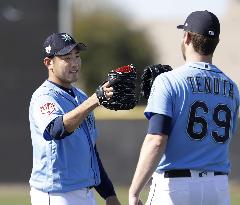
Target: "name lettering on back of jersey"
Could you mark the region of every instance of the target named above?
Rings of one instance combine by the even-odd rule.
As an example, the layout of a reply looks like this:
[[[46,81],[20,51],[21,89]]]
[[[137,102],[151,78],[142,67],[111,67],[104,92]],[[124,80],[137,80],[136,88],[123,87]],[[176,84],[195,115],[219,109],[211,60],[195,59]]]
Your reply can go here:
[[[50,115],[56,110],[56,107],[54,103],[49,103],[51,102],[47,103],[43,104],[45,105],[40,106],[40,110],[41,114],[45,114]]]
[[[214,78],[198,76],[196,77],[187,77],[187,79],[191,86],[192,92],[193,94],[197,94],[201,93],[208,94],[220,95],[228,97],[233,99],[234,94],[233,87],[234,87],[232,83],[229,81],[224,79],[218,78]]]

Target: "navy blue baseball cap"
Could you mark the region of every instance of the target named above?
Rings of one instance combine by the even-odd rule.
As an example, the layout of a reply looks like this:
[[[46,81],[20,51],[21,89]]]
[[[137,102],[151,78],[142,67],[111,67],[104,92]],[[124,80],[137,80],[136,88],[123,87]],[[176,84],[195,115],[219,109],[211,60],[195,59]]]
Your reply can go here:
[[[79,49],[80,50],[86,50],[87,46],[83,43],[77,43],[69,34],[65,33],[54,33],[49,36],[46,39],[43,45],[43,50],[45,57],[49,57],[60,56],[68,54],[70,52],[75,48]]]
[[[206,10],[204,11],[196,11],[191,13],[187,18],[184,24],[182,25],[178,25],[177,27],[178,29],[182,29],[185,31],[187,31],[200,34],[201,35],[213,38],[218,38],[220,33],[220,24],[218,18],[212,13]]]

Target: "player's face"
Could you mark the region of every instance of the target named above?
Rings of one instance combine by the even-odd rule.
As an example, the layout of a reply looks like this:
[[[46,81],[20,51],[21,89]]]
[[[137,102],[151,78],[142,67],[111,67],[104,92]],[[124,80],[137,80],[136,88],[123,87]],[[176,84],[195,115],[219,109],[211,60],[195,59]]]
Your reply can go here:
[[[81,60],[79,52],[77,49],[73,49],[71,52],[66,55],[62,56],[55,56],[53,59],[52,73],[51,78],[54,78],[49,80],[54,80],[54,82],[65,87],[69,87],[71,84],[72,83],[77,81],[78,77],[79,70],[81,65]]]

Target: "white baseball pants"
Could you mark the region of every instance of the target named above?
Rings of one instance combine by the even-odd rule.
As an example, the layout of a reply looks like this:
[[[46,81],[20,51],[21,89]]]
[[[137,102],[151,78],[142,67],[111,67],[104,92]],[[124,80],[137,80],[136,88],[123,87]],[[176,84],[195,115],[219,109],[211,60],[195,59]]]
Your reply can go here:
[[[214,172],[210,172],[204,173],[200,178],[199,174],[202,172],[191,170],[191,177],[168,178],[164,178],[164,173],[154,173],[151,187],[146,205],[230,205],[230,198],[228,180],[228,176],[224,175],[214,176]]]
[[[38,190],[34,188],[31,188],[30,192],[31,200],[31,204],[34,205],[97,205],[93,191],[92,191],[88,189],[82,189],[74,191],[63,193],[46,193]]]

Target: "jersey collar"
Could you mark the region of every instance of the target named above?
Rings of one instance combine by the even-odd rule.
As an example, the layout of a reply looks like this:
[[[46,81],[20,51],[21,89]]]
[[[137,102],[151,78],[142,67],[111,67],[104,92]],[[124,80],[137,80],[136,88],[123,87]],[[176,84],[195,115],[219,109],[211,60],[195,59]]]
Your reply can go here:
[[[44,84],[45,84],[45,86],[49,88],[50,89],[51,89],[60,94],[64,97],[69,100],[75,104],[76,103],[75,101],[76,99],[69,94],[64,90],[62,89],[54,83],[50,82],[52,81],[46,80]],[[73,92],[74,92],[73,86],[72,88]]]
[[[71,88],[66,88],[53,82],[49,80],[46,80],[49,82],[55,85],[61,89],[63,90],[70,95],[75,98],[75,94],[73,90],[73,89],[72,85]]]
[[[218,69],[215,65],[209,63],[203,62],[189,62],[185,64],[187,65],[186,66],[199,69],[204,70],[211,71],[219,73],[222,73],[222,71]]]

